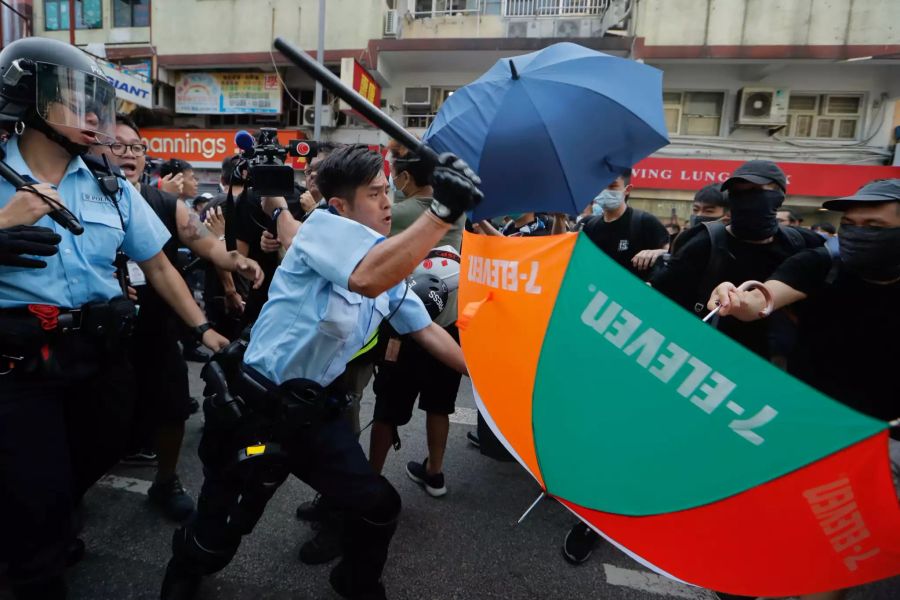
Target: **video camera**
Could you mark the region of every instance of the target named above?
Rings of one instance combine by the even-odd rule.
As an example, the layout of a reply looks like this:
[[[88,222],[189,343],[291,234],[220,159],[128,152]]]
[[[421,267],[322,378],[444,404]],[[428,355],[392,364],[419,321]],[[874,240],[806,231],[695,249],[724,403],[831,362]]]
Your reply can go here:
[[[158,174],[166,159],[153,157],[148,155],[146,158],[144,170],[141,176],[141,182],[144,183],[149,184],[154,176]]]
[[[291,140],[285,145],[279,143],[276,128],[261,128],[256,138],[244,130],[239,131],[235,136],[235,143],[241,150],[242,161],[237,166],[238,176],[243,169],[248,171],[247,186],[259,196],[288,196],[294,191],[294,169],[285,163],[288,156],[295,157],[305,157],[308,161],[315,156],[317,148],[315,142],[297,139]]]

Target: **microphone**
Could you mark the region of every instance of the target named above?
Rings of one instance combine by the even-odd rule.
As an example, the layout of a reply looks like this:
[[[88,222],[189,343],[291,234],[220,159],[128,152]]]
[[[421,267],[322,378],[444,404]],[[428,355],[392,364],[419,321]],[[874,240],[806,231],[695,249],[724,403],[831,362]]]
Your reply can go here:
[[[41,198],[55,209],[49,213],[49,217],[75,235],[80,235],[84,232],[84,228],[75,216],[66,208],[62,206],[57,207],[45,198]],[[4,161],[0,159],[0,175],[18,190],[26,187],[32,185],[37,182],[30,178],[26,179],[12,168]]]
[[[235,134],[234,141],[236,146],[244,151],[249,151],[253,149],[255,145],[255,141],[252,135],[245,130],[240,130]]]

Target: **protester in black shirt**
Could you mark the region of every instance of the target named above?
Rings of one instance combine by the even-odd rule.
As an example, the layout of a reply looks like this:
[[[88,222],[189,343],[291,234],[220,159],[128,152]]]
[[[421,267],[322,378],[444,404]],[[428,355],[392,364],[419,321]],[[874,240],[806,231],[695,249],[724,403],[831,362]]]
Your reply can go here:
[[[614,181],[595,198],[594,202],[602,208],[602,214],[591,216],[583,221],[583,231],[601,250],[621,265],[636,275],[646,279],[653,262],[669,248],[669,233],[658,219],[651,214],[627,206],[627,197],[630,191],[631,170],[629,169]]]
[[[889,420],[900,417],[900,404],[896,392],[896,353],[890,351],[900,338],[900,231],[900,179],[871,182],[855,195],[826,202],[824,208],[845,211],[840,228],[840,257],[834,262],[826,248],[804,251],[787,260],[774,272],[766,283],[773,294],[776,308],[809,298],[806,302],[798,304],[796,313],[800,324],[800,341],[789,365],[790,372],[825,393],[873,417]],[[758,320],[758,292],[735,292],[733,284],[723,283],[712,293],[709,306],[722,303],[721,313],[746,321]]]
[[[806,248],[821,246],[822,240],[817,235],[805,236],[794,228],[777,226],[776,210],[784,200],[786,176],[774,162],[755,160],[741,165],[721,187],[728,192],[731,209],[731,223],[720,221],[706,222],[685,232],[678,240],[677,249],[665,268],[655,272],[651,280],[652,286],[688,310],[702,316],[710,293],[720,281],[765,280],[787,258]],[[766,359],[786,352],[780,343],[774,351],[770,344],[768,323],[744,323],[735,319],[721,318],[717,327],[725,334]],[[771,322],[776,324],[782,315]]]
[[[841,221],[839,258],[833,258],[826,247],[806,250],[785,261],[765,283],[773,297],[775,308],[796,304],[800,333],[798,346],[789,363],[789,370],[800,379],[846,405],[878,419],[891,420],[900,417],[896,378],[896,352],[891,352],[900,337],[900,216],[900,179],[872,181],[852,196],[826,202],[823,207],[845,212]],[[721,313],[745,321],[759,320],[765,301],[760,291],[739,292],[733,283],[727,282],[716,287],[709,300],[708,307],[721,306]],[[900,430],[896,427],[891,430],[889,454],[898,496],[900,492]],[[842,598],[844,590],[816,595],[817,600]]]

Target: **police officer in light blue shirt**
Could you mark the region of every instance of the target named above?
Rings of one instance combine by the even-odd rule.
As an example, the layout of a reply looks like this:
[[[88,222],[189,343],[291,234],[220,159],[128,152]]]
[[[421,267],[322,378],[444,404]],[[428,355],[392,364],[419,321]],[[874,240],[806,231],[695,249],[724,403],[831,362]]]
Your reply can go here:
[[[288,470],[315,488],[345,515],[342,537],[342,561],[331,571],[330,584],[342,597],[357,600],[386,598],[381,576],[400,510],[400,497],[389,483],[373,471],[346,420],[339,418],[347,393],[335,384],[347,363],[386,318],[401,333],[408,333],[424,348],[451,367],[466,372],[459,344],[442,328],[434,324],[416,293],[409,292],[404,280],[462,214],[479,200],[478,179],[465,164],[451,155],[444,156],[433,174],[435,204],[404,232],[390,239],[391,204],[381,155],[359,146],[337,149],[319,164],[317,183],[329,207],[315,211],[302,226],[288,213],[283,198],[266,198],[262,208],[276,222],[278,239],[288,251],[273,279],[268,300],[254,326],[239,376],[231,388],[250,407],[261,407],[244,424],[234,426],[241,440],[254,440],[247,430],[259,422],[258,435],[272,434],[268,442],[242,449],[242,456],[264,453],[271,443],[282,448],[287,469],[281,478],[269,477],[265,486],[247,484],[251,467],[228,466],[233,449],[215,452],[228,444],[210,444],[213,429],[208,418],[201,447],[205,478],[194,523],[176,532],[162,591],[163,600],[194,598],[201,577],[224,568],[235,554],[242,536],[248,534]],[[255,474],[271,476],[271,467]]]
[[[15,598],[51,600],[66,597],[63,568],[83,548],[72,534],[72,512],[81,495],[120,458],[130,423],[134,381],[123,349],[135,312],[114,267],[119,252],[129,255],[177,312],[215,350],[228,342],[203,324],[205,320],[182,279],[160,251],[169,234],[135,191],[85,154],[91,145],[112,140],[115,112],[115,91],[94,61],[76,47],[45,38],[28,38],[11,43],[0,54],[0,119],[15,122],[15,134],[5,146],[5,161],[12,169],[38,183],[17,190],[7,181],[0,182],[0,226],[39,224],[58,235],[58,253],[41,258],[47,265],[0,266],[0,490],[0,561],[9,564],[7,573]]]

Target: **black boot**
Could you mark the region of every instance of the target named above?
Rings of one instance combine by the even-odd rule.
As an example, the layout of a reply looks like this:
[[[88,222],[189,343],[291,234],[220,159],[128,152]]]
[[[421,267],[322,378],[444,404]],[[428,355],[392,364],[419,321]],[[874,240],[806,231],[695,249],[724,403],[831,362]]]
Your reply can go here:
[[[386,596],[384,587],[380,580],[363,587],[355,578],[351,568],[347,565],[346,561],[342,561],[330,572],[329,581],[333,589],[342,597],[349,600],[386,600]]]
[[[171,558],[167,566],[165,576],[163,582],[160,596],[161,600],[192,600],[196,595],[203,577],[195,572],[179,564],[175,558]]]
[[[334,590],[347,600],[385,600],[385,591],[380,578],[386,561],[389,543],[397,527],[398,519],[385,523],[375,523],[359,517],[348,520],[345,524],[342,539],[343,557],[339,564],[332,570],[329,580]]]
[[[342,542],[341,537],[342,521],[333,516],[330,516],[314,525],[318,529],[315,536],[307,541],[301,546],[298,557],[301,562],[308,565],[315,565],[327,563],[342,555]]]

